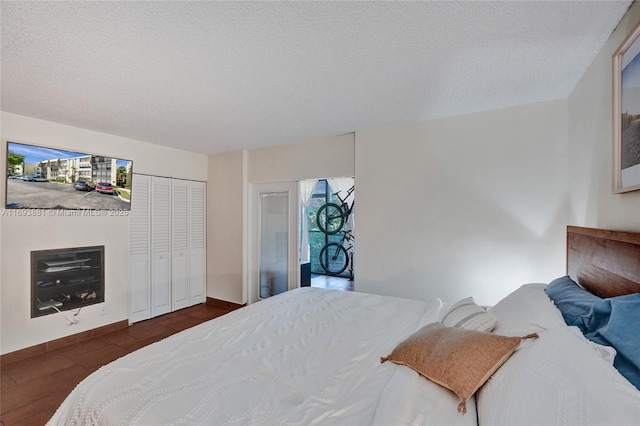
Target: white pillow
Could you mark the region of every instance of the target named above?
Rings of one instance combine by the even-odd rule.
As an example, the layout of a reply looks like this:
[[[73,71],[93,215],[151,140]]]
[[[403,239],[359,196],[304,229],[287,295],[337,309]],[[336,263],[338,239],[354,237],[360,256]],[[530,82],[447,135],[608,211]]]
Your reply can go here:
[[[640,392],[630,383],[588,343],[577,327],[565,327],[539,332],[539,338],[525,341],[506,363],[488,380],[478,393],[476,398],[479,424],[498,425],[638,425],[640,418]]]
[[[442,320],[444,316],[453,305],[453,303],[449,302],[442,301],[442,304],[440,312],[438,313],[437,322],[442,322]]]
[[[497,319],[497,325],[492,333],[510,336],[521,336],[550,329],[567,326],[560,312],[549,298],[545,292],[546,284],[525,284],[500,301],[488,311]]]
[[[472,297],[468,297],[457,302],[450,308],[444,316],[441,322],[447,326],[473,330],[489,332],[493,330],[496,325],[497,320],[483,308],[477,305],[474,301]]]

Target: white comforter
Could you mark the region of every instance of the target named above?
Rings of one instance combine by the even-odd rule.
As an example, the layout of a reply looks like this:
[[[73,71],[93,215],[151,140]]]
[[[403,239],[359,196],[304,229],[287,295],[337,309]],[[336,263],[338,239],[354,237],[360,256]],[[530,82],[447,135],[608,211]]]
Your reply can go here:
[[[163,424],[263,424],[267,425],[284,424],[396,425],[401,424],[477,424],[475,401],[469,400],[467,415],[460,415],[456,409],[459,399],[452,393],[420,377],[409,368],[380,362],[398,343],[426,323],[436,321],[443,305],[439,300],[424,302],[363,294],[304,288],[291,291],[249,306],[175,335],[130,354],[103,367],[80,383],[64,402],[49,423],[57,425],[94,424],[158,425]]]

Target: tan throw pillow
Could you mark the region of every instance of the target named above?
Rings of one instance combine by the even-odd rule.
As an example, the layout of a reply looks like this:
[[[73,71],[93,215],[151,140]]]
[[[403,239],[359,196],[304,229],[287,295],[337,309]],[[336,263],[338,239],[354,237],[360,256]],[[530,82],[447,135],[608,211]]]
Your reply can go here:
[[[480,331],[449,327],[439,323],[432,323],[423,327],[398,345],[389,356],[381,358],[381,362],[389,361],[409,367],[430,380],[454,392],[462,401],[457,408],[460,413],[466,413],[466,402],[482,385],[513,353],[523,338],[502,336]],[[524,338],[538,336],[531,335]]]
[[[493,330],[497,323],[497,319],[483,308],[476,304],[471,296],[456,302],[447,312],[441,322],[448,326],[489,332]]]

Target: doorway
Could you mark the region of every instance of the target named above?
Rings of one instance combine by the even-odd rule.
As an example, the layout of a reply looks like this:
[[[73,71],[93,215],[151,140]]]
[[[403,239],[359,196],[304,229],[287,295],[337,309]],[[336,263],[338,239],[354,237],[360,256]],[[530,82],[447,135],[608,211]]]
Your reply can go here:
[[[301,230],[304,235],[301,239],[301,260],[306,255],[311,267],[312,281],[312,286],[331,288],[337,285],[341,289],[348,287],[353,287],[354,275],[353,271],[355,247],[354,227],[355,229],[354,204],[355,195],[354,178],[328,178],[313,181],[313,189],[309,189],[306,194],[302,191],[301,199],[304,213],[301,219]],[[344,283],[346,278],[351,283]],[[324,275],[324,279],[317,278]]]

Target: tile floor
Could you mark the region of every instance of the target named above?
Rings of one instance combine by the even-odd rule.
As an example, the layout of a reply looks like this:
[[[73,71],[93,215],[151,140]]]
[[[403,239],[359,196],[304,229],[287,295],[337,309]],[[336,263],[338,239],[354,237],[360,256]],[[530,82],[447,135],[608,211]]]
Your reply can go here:
[[[323,275],[317,275],[313,274],[311,280],[311,287],[316,287],[339,290],[348,291],[355,291],[354,285],[354,281],[350,280],[347,278],[336,277]]]

